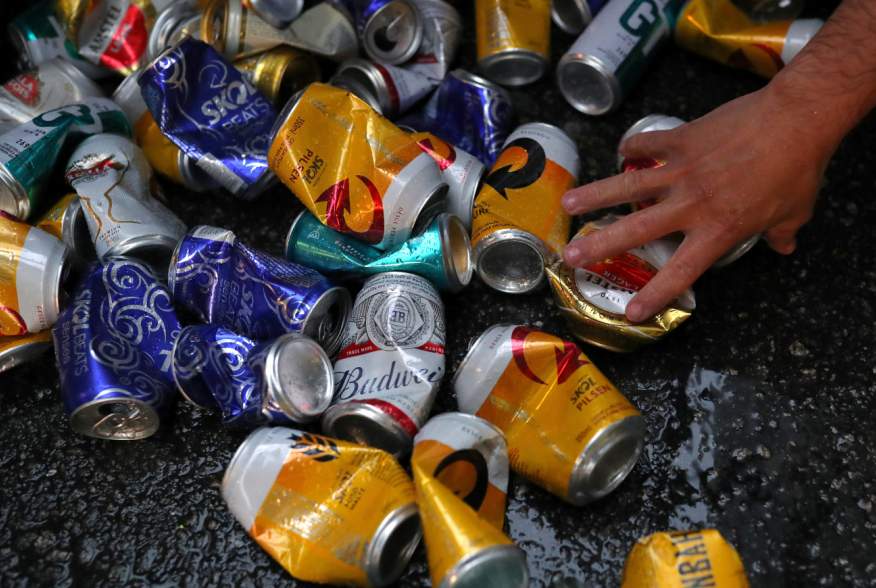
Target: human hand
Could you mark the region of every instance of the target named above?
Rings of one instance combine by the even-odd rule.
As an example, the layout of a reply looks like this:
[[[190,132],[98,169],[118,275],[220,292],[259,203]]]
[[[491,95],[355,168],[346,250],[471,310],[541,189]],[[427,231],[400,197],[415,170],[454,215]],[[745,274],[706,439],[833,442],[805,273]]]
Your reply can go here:
[[[625,159],[653,159],[666,163],[659,167],[630,171],[577,188],[563,196],[563,206],[570,215],[657,197],[661,202],[629,215],[601,231],[573,241],[565,248],[564,259],[571,266],[582,267],[618,254],[671,233],[684,233],[684,239],[672,258],[627,306],[626,317],[637,323],[662,310],[733,246],[761,232],[772,249],[788,255],[796,248],[795,234],[810,218],[823,173],[839,139],[812,127],[806,108],[796,108],[777,86],[772,84],[759,91],[737,98],[699,119],[673,130],[642,133],[627,139],[619,150]]]

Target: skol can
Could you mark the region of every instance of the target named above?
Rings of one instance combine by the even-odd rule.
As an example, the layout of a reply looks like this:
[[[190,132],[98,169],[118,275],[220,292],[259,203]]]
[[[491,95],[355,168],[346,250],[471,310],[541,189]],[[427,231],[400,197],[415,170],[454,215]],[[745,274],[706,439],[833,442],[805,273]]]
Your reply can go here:
[[[266,156],[271,126],[274,122],[275,112],[271,103],[245,76],[205,43],[187,37],[161,54],[138,78],[144,100],[163,133],[187,154],[222,187],[244,199],[251,199],[265,191],[275,179],[267,167]],[[205,79],[213,80],[209,84],[203,83]]]
[[[319,417],[330,404],[334,386],[331,360],[315,341],[302,335],[291,333],[260,344],[217,325],[192,325],[184,328],[174,344],[172,366],[174,380],[180,393],[193,404],[206,408],[220,409],[225,424],[252,428],[265,424],[306,423]]]
[[[636,408],[612,385],[575,344],[525,326],[495,325],[483,333],[472,345],[454,376],[453,384],[461,411],[482,417],[499,427],[505,434],[509,447],[511,467],[525,477],[574,505],[582,505],[607,495],[621,483],[633,468],[642,450],[645,428],[644,419]]]
[[[0,210],[25,220],[41,206],[42,193],[53,170],[62,148],[87,136],[103,132],[111,132],[130,136],[130,128],[125,116],[111,100],[104,98],[88,98],[79,103],[61,107],[41,114],[30,121],[14,128],[0,136]]]
[[[504,85],[521,86],[534,82],[544,75],[550,55],[550,0],[475,0],[475,8],[478,68],[487,78]]]
[[[376,111],[387,117],[394,117],[408,110],[434,88],[435,84],[427,77],[400,67],[375,63],[359,58],[342,63],[330,81],[330,85],[348,90],[364,101]]]
[[[282,106],[295,94],[314,81],[319,81],[321,75],[318,63],[312,55],[288,46],[278,46],[260,53],[238,59],[233,62],[234,66],[250,78],[255,87],[271,100],[275,106]]]
[[[176,2],[158,14],[154,24],[149,33],[145,62],[150,63],[155,59],[168,47],[177,43],[187,35],[197,39],[200,35],[201,15],[196,5],[186,2]]]
[[[378,62],[390,64],[400,64],[412,59],[422,43],[424,23],[415,0],[360,0],[357,18],[363,49],[370,58]]]
[[[222,485],[222,495],[232,514],[256,542],[297,579],[314,582],[362,586],[386,586],[396,581],[405,570],[422,536],[411,480],[397,462],[384,451],[283,427],[271,427],[254,431],[238,449],[227,468]]]
[[[755,22],[731,0],[719,0],[711,1],[692,0],[685,5],[680,14],[675,29],[675,40],[679,46],[711,59],[737,68],[746,69],[767,78],[774,76],[785,64],[789,63],[818,32],[824,23],[819,19],[805,19],[777,21],[763,23]]]
[[[431,419],[416,436],[411,464],[424,534],[432,586],[475,587],[487,585],[524,588],[529,585],[525,556],[502,531],[504,520],[508,475],[508,451],[502,432],[485,420],[463,413],[444,413]]]
[[[644,117],[632,125],[622,136],[619,146],[628,138],[639,133],[655,131],[670,130],[685,124],[683,120],[675,117],[659,114],[652,114]],[[727,265],[737,260],[750,250],[760,239],[760,235],[755,235],[737,245],[713,264],[712,268],[719,268]],[[618,152],[618,164],[620,169],[625,172],[651,168],[665,165],[665,162],[649,159],[624,160]],[[631,209],[635,211],[652,206],[657,203],[660,199],[647,199],[631,203]]]
[[[627,558],[624,568],[621,588],[662,588],[671,586],[688,587],[698,586],[720,588],[748,588],[749,584],[741,558],[731,544],[725,540],[716,529],[693,531],[675,531],[655,533],[637,541]]]
[[[135,257],[148,264],[160,275],[164,275],[174,249],[187,230],[185,225],[169,210],[150,194],[149,187],[153,180],[152,172],[142,152],[130,139],[116,135],[100,134],[86,139],[73,152],[66,166],[65,179],[77,191],[97,256],[101,259],[119,256]]]
[[[341,333],[350,311],[350,297],[347,290],[336,286],[316,271],[247,247],[231,231],[200,225],[191,230],[180,242],[173,256],[168,274],[168,283],[177,304],[192,311],[201,321],[226,327],[242,335],[259,340],[275,338],[287,332],[299,332],[319,341],[331,356],[338,349]]]
[[[552,0],[551,5],[551,16],[553,21],[560,29],[569,34],[579,35],[593,19],[606,2],[606,0]]]
[[[46,330],[38,333],[15,336],[0,336],[0,374],[13,368],[36,359],[52,347],[51,331]]]
[[[58,318],[62,294],[61,286],[67,269],[68,250],[62,242],[42,230],[16,220],[5,213],[0,212],[0,336],[14,336],[39,332],[52,326]]]
[[[557,81],[560,91],[571,106],[585,114],[596,115],[605,114],[619,105],[625,95],[635,83],[661,42],[669,37],[674,18],[676,0],[610,0],[559,61],[556,71]]]
[[[472,247],[478,274],[487,285],[502,292],[525,293],[537,288],[544,280],[544,267],[558,256],[567,241],[572,218],[562,210],[561,201],[562,195],[576,184],[580,165],[577,149],[573,141],[559,128],[543,123],[529,123],[518,127],[507,139],[502,153],[486,176],[476,197],[472,217]]]
[[[456,56],[462,32],[462,20],[460,14],[452,4],[444,0],[413,0],[423,23],[423,37],[418,50],[410,61],[404,65],[406,70],[422,75],[432,80],[433,85],[439,84],[446,76],[450,67]]]
[[[283,29],[289,26],[302,11],[304,6],[304,0],[244,0],[245,5],[254,11],[264,20],[272,26],[278,29]]]
[[[436,164],[409,135],[379,115],[365,103],[348,92],[323,84],[313,83],[299,97],[291,99],[277,120],[268,154],[270,167],[279,178],[320,221],[338,231],[350,234],[381,249],[388,250],[399,246],[413,234],[421,232],[446,205],[447,187]]]
[[[339,355],[335,362],[335,394],[332,405],[322,419],[322,427],[329,435],[381,448],[397,456],[402,456],[410,450],[414,436],[427,418],[445,370],[445,327],[443,307],[439,294],[427,280],[416,275],[400,272],[387,272],[369,278],[358,295],[348,323]]]
[[[53,332],[62,396],[73,430],[84,435],[105,439],[128,440],[148,437],[158,430],[161,419],[168,415],[176,399],[176,392],[172,381],[170,364],[173,342],[180,329],[167,289],[143,264],[117,257],[101,265],[94,264],[60,316]]]
[[[79,257],[83,259],[93,259],[96,255],[89,231],[87,222],[77,194],[73,193],[64,196],[55,203],[34,225],[61,240],[65,245]]]
[[[10,128],[29,121],[43,112],[77,102],[87,97],[103,97],[103,91],[69,62],[58,57],[40,64],[35,70],[22,73],[6,82],[0,89],[0,131],[5,132]]]
[[[364,276],[391,271],[402,271],[414,273],[427,278],[438,288],[451,292],[457,292],[466,286],[472,278],[473,270],[469,240],[466,229],[456,217],[445,213],[439,215],[423,233],[410,239],[398,249],[387,252],[383,252],[347,235],[335,231],[322,224],[308,211],[304,210],[293,221],[286,238],[285,253],[287,259],[315,269],[325,274],[343,279]]]
[[[630,250],[623,254],[580,268],[571,268],[560,260],[545,269],[556,303],[574,335],[584,341],[614,351],[631,351],[646,343],[655,341],[681,325],[691,314],[695,307],[694,292],[689,289],[655,316],[641,323],[630,323],[625,316],[627,304],[656,274],[675,252],[679,244],[671,239],[660,239]],[[577,233],[576,238],[596,232],[616,221],[617,217],[608,215],[600,219],[586,223]]]

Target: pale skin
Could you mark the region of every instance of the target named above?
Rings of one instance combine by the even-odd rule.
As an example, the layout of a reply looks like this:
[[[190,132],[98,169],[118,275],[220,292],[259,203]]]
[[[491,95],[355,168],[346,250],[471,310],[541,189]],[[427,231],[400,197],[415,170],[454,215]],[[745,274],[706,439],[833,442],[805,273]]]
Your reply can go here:
[[[876,105],[876,0],[845,0],[802,52],[762,89],[736,99],[677,129],[639,134],[624,142],[619,150],[625,158],[649,158],[667,162],[661,167],[628,172],[571,190],[563,198],[563,207],[573,215],[659,196],[662,202],[627,216],[602,231],[570,242],[563,253],[566,263],[580,268],[672,233],[682,233],[685,237],[673,257],[627,306],[626,317],[638,323],[663,309],[734,245],[761,233],[770,247],[780,254],[791,254],[796,248],[796,232],[811,218],[816,196],[828,163],[843,137]]]

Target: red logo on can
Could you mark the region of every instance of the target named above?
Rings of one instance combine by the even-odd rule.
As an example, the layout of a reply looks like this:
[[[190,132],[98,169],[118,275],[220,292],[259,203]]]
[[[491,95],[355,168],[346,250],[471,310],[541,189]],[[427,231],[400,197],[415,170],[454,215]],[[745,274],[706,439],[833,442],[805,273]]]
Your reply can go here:
[[[30,107],[34,107],[38,104],[40,95],[40,81],[37,76],[29,73],[25,73],[13,78],[3,85],[4,89],[11,94],[22,103]]]
[[[144,15],[138,7],[132,4],[128,8],[124,16],[118,25],[109,44],[100,58],[100,63],[114,70],[121,71],[128,71],[136,69],[147,47],[148,35]]]
[[[591,364],[575,344],[526,327],[516,327],[513,331],[511,337],[512,353],[515,363],[520,371],[529,379],[545,386],[545,381],[536,375],[526,359],[526,338],[532,334],[541,335],[540,343],[548,343],[554,345],[554,350],[556,365],[557,383],[562,384],[581,367]]]
[[[326,202],[326,225],[338,231],[354,235],[363,240],[370,243],[378,243],[382,240],[384,231],[384,221],[383,208],[381,196],[377,188],[371,180],[365,176],[357,175],[356,177],[365,187],[371,200],[372,219],[370,225],[363,231],[357,231],[348,225],[347,214],[352,211],[350,179],[346,178],[338,182],[327,189],[317,198],[315,202]]]

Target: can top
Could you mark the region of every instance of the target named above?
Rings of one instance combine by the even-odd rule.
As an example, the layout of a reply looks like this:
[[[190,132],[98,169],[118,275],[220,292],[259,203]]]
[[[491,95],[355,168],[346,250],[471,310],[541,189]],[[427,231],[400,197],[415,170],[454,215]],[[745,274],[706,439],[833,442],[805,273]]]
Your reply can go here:
[[[304,0],[249,0],[249,3],[253,10],[257,12],[259,17],[273,27],[279,29],[284,29],[301,13],[304,4]]]
[[[590,115],[599,115],[606,114],[618,105],[622,98],[622,90],[618,79],[608,66],[594,56],[578,53],[567,53],[560,60],[556,69],[557,83],[560,91],[570,105],[581,112]]]
[[[344,328],[352,306],[351,296],[346,288],[336,286],[325,291],[312,307],[310,312],[300,328],[302,333],[317,340],[329,355],[335,355],[339,349]]]
[[[364,101],[376,111],[381,114],[388,113],[391,106],[385,80],[373,62],[359,58],[355,58],[346,61],[339,66],[335,74],[329,82],[333,85],[348,90]]]
[[[474,272],[470,241],[467,230],[459,218],[449,213],[443,213],[438,216],[438,221],[442,245],[444,265],[451,292],[459,291],[470,283]]]
[[[416,504],[407,504],[390,513],[381,523],[368,545],[364,557],[364,565],[369,582],[374,586],[386,586],[396,581],[404,572],[422,537],[422,531],[418,511]]]
[[[419,48],[423,37],[423,24],[421,16],[415,5],[408,0],[389,0],[386,4],[374,12],[365,24],[362,34],[363,48],[370,57],[379,62],[394,64],[401,64],[412,58]]]
[[[213,46],[219,53],[229,56],[234,56],[239,52],[243,11],[242,3],[238,0],[211,0],[203,9],[200,26],[200,32],[201,40]]]
[[[170,43],[171,36],[175,29],[184,21],[198,14],[196,10],[190,6],[187,2],[175,2],[159,13],[151,30],[149,35],[147,47],[147,59],[150,61],[154,60]]]
[[[394,419],[383,411],[372,405],[359,402],[347,402],[331,406],[324,415],[322,421],[322,428],[328,435],[381,449],[391,454],[398,459],[408,453],[411,448],[412,438],[402,426]],[[378,274],[382,276],[387,274]]]
[[[529,577],[525,556],[522,550],[515,545],[494,545],[470,554],[457,563],[445,576],[439,588],[477,588],[483,586],[501,586],[507,588],[525,588],[529,586]]]
[[[100,439],[119,440],[137,440],[149,437],[157,432],[160,423],[158,414],[153,407],[142,401],[132,398],[107,398],[90,402],[78,407],[70,417],[71,428],[76,432],[83,435]]]
[[[553,22],[563,31],[568,34],[579,35],[591,21],[594,17],[586,0],[552,0],[551,5],[551,14]]]
[[[451,75],[466,83],[484,88],[503,95],[505,101],[510,102],[511,100],[510,95],[506,89],[483,77],[464,69],[459,68],[450,72]]]
[[[645,427],[644,418],[640,415],[634,415],[617,421],[599,431],[588,444],[579,456],[573,468],[568,487],[568,500],[573,504],[580,506],[606,496],[619,486],[635,466],[644,445]]]
[[[265,367],[265,376],[267,384],[282,411],[295,421],[302,422],[310,421],[320,416],[331,404],[334,388],[333,366],[325,352],[314,340],[296,333],[289,333],[278,338],[272,345]]]

